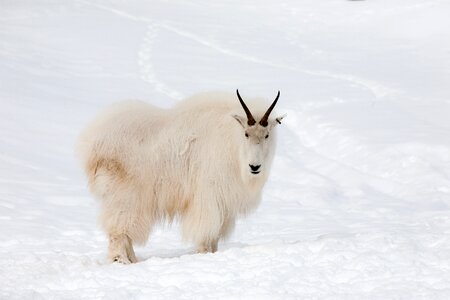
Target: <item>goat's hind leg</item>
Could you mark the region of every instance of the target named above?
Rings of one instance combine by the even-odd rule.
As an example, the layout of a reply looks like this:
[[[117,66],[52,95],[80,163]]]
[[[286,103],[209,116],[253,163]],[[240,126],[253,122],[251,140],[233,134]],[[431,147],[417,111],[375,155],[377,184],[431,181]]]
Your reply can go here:
[[[133,248],[131,239],[125,234],[118,234],[114,235],[110,234],[109,237],[109,253],[108,258],[113,262],[117,262],[125,264],[136,263],[137,261]]]
[[[128,238],[128,244],[126,250],[128,258],[131,262],[132,263],[136,263],[137,261],[137,260],[133,247],[132,241],[130,237],[126,237]]]
[[[96,159],[91,165],[90,187],[94,194],[101,200],[102,206],[100,217],[100,223],[107,234],[109,239],[108,256],[111,261],[115,261],[126,264],[138,262],[133,249],[133,242],[145,241],[148,236],[149,228],[149,223],[145,217],[146,207],[140,196],[141,192],[138,186],[134,185],[128,174],[130,172],[125,169],[122,163],[118,160]]]

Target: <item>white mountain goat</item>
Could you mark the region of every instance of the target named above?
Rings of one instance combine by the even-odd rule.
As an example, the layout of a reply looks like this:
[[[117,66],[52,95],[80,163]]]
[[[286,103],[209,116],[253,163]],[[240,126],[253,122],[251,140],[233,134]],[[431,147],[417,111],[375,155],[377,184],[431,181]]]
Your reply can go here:
[[[145,243],[153,226],[159,221],[172,221],[175,217],[181,222],[183,238],[195,243],[198,252],[216,252],[219,239],[226,238],[233,230],[236,216],[246,214],[257,207],[260,201],[262,189],[268,177],[275,149],[275,128],[284,116],[271,119],[270,114],[278,100],[280,92],[267,110],[256,100],[249,102],[253,114],[236,91],[242,108],[231,94],[206,93],[197,95],[179,103],[171,109],[163,109],[138,101],[125,102],[114,106],[101,115],[81,133],[77,145],[77,150],[87,175],[91,192],[100,199],[101,207],[100,221],[109,238],[109,259],[123,263],[137,262],[132,245]],[[243,107],[246,117],[240,115]]]

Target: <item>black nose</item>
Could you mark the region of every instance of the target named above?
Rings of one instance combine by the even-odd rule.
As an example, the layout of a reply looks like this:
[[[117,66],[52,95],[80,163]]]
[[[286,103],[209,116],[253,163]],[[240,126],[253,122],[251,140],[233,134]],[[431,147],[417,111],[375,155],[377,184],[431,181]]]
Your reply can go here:
[[[249,164],[251,165],[249,165],[252,171],[255,172],[259,170],[257,169],[259,169],[261,165],[255,165],[257,166],[253,165]]]

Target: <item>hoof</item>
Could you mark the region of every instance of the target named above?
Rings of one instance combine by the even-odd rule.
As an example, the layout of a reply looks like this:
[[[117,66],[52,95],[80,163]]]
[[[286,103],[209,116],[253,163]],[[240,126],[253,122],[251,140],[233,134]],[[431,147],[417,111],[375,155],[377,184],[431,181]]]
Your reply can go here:
[[[114,263],[116,262],[122,264],[131,264],[131,261],[126,257],[120,256],[116,256],[112,259]]]

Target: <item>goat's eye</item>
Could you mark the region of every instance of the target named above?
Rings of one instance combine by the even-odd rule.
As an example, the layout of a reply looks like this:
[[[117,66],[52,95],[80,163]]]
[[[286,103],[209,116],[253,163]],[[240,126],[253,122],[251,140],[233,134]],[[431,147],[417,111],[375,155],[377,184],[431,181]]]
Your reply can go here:
[[[245,133],[245,137],[249,138],[247,137],[249,137],[248,133]]]
[[[269,136],[269,135],[268,133],[265,137],[266,140]]]

